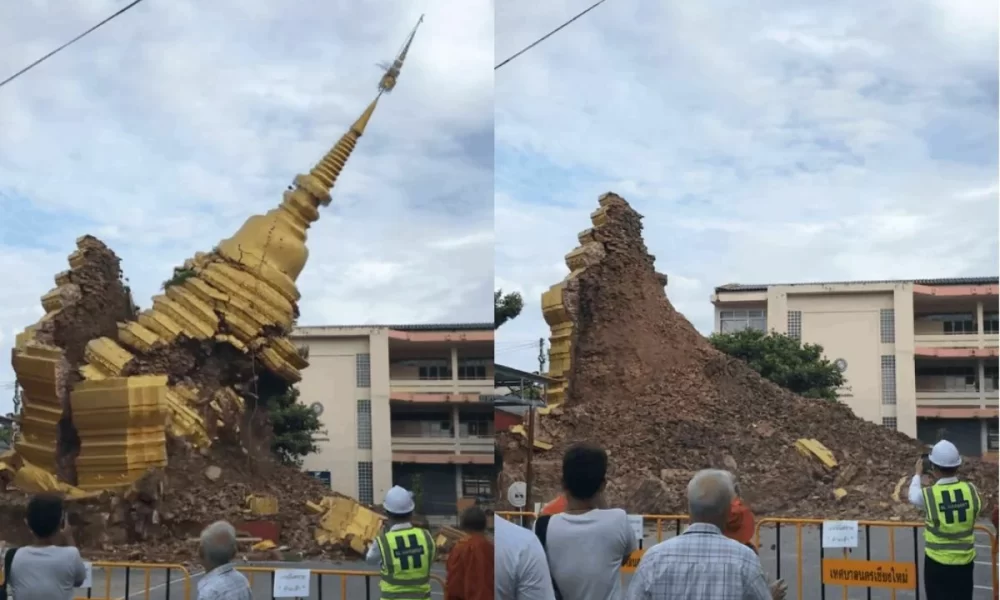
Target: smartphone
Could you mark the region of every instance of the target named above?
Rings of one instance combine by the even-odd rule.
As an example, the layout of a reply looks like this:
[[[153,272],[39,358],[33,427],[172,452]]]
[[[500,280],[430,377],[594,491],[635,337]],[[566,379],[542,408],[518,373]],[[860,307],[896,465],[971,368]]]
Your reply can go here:
[[[924,474],[931,474],[932,470],[932,464],[929,458],[929,454],[925,453],[921,455],[922,467]]]

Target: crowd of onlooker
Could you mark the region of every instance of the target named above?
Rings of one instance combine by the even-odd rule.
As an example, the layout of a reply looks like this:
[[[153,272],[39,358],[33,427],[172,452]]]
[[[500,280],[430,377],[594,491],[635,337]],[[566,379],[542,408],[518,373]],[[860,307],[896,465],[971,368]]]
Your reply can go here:
[[[622,589],[621,568],[640,545],[624,510],[608,507],[604,497],[609,458],[602,448],[583,443],[568,449],[562,462],[563,495],[536,520],[533,531],[497,517],[496,528],[495,598],[506,600],[616,600],[623,597],[629,600],[783,600],[787,589],[783,581],[769,582],[752,542],[754,528],[753,515],[739,498],[737,482],[731,473],[719,470],[700,471],[692,479],[687,490],[690,524],[683,533],[646,550],[626,589]],[[496,461],[502,471],[502,456],[497,452]]]
[[[447,557],[445,599],[459,600],[784,600],[788,588],[782,580],[768,581],[754,545],[755,517],[742,498],[736,476],[725,470],[702,470],[693,475],[686,490],[690,524],[683,532],[644,551],[627,586],[623,586],[622,568],[641,546],[624,509],[609,508],[605,498],[608,467],[608,452],[594,445],[578,444],[566,451],[562,464],[562,494],[544,508],[530,529],[495,515],[493,542],[488,538],[488,516],[479,506],[466,509],[459,518],[464,535]],[[975,524],[981,503],[977,489],[956,476],[961,457],[950,443],[941,441],[930,454],[930,475],[920,461],[910,491],[910,502],[926,508],[924,585],[929,600],[964,600],[971,598]],[[87,577],[87,568],[76,546],[61,496],[41,494],[29,500],[25,521],[34,538],[32,543],[3,553],[4,581],[0,588],[0,600],[69,600]],[[379,568],[380,597],[387,600],[432,600],[431,574],[438,549],[429,531],[413,524],[414,494],[398,486],[388,491],[382,506],[386,515],[385,525],[367,551],[366,561]],[[237,554],[237,533],[232,525],[221,520],[206,527],[200,536],[199,557],[205,572],[199,574],[196,599],[204,600],[251,600],[249,581],[232,564]],[[503,469],[503,458],[498,449],[494,457],[498,478]],[[991,517],[995,528],[999,515],[996,509]],[[940,513],[955,513],[944,521]]]

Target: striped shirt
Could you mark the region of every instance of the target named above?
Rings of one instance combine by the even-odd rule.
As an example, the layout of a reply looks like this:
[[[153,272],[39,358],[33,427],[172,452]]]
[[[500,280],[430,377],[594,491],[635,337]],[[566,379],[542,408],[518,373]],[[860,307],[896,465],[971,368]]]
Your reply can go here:
[[[234,569],[233,565],[227,564],[216,568],[205,574],[199,581],[197,586],[198,590],[197,600],[252,600],[252,594],[246,577]]]
[[[642,558],[630,584],[626,600],[771,600],[771,595],[764,572],[757,556],[750,548],[724,536],[718,527],[704,523],[694,523],[681,535],[658,544],[649,549]]]

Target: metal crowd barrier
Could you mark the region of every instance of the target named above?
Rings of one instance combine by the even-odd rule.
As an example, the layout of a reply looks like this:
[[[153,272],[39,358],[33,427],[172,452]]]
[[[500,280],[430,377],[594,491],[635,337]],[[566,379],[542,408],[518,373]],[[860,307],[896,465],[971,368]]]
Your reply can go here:
[[[796,550],[794,556],[794,581],[789,581],[791,590],[796,590],[795,598],[802,598],[806,580],[819,583],[819,595],[824,600],[828,598],[828,587],[841,587],[841,599],[848,600],[850,587],[866,587],[866,600],[872,600],[873,589],[883,589],[892,600],[896,600],[899,590],[915,593],[916,600],[921,599],[920,572],[923,562],[921,522],[857,521],[859,530],[859,543],[864,545],[864,558],[849,558],[860,553],[861,548],[839,551],[822,548],[822,519],[764,518],[757,521],[754,540],[764,564],[775,561],[774,578],[793,579],[782,564],[782,538],[783,528],[795,527]],[[988,535],[989,543],[977,547],[977,564],[988,563],[991,575],[991,590],[994,594],[1000,588],[996,536],[987,526],[977,525],[975,531]],[[656,542],[664,541],[666,534],[680,535],[689,520],[687,515],[643,515],[645,526],[650,520],[656,523]],[[880,528],[888,533],[888,557],[873,559],[872,531],[878,532]],[[499,511],[495,514],[525,527],[529,527],[537,516],[534,512]],[[897,533],[903,529],[912,544],[912,555],[904,561],[896,561]],[[806,572],[804,561],[804,550],[812,550],[818,559],[820,573]],[[774,530],[773,544],[761,545],[761,530],[765,527]],[[813,528],[818,536],[807,545],[803,541],[803,528]],[[624,567],[622,577],[634,570],[635,564]]]
[[[342,600],[348,600],[348,578],[363,578],[365,587],[364,600],[377,600],[379,596],[378,587],[379,573],[370,571],[322,569],[308,568],[311,572],[311,578],[316,584],[315,588],[310,582],[310,591],[314,590],[315,596],[320,600],[338,598]],[[272,599],[275,571],[283,569],[292,569],[297,568],[295,562],[280,566],[237,566],[236,570],[242,572],[249,580],[251,589],[254,593],[254,598],[266,600]],[[335,596],[325,593],[323,585],[325,577],[338,577],[338,584],[339,595]],[[432,573],[432,592],[435,584],[440,587],[440,592],[444,600],[448,600],[445,579]],[[267,591],[263,596],[254,585],[255,578],[258,582],[262,577],[267,579]],[[350,600],[360,600],[361,596],[356,590],[352,590]]]
[[[874,590],[886,590],[891,600],[896,600],[898,591],[914,592],[916,600],[921,598],[920,572],[923,562],[923,553],[920,546],[922,535],[919,530],[925,525],[920,522],[858,521],[859,544],[863,543],[864,558],[851,558],[860,552],[862,548],[826,549],[822,544],[824,519],[763,518],[756,523],[755,540],[763,562],[775,561],[774,578],[792,579],[782,564],[782,528],[794,527],[796,541],[794,583],[797,598],[802,598],[806,579],[819,584],[820,599],[827,600],[829,587],[841,587],[841,600],[848,600],[850,588],[866,588],[866,599],[871,600]],[[977,563],[984,563],[985,554],[990,556],[991,590],[994,594],[998,586],[997,556],[994,551],[996,537],[989,528],[977,524],[975,532],[988,534],[989,543],[987,552],[977,551]],[[803,531],[808,527],[819,537],[808,548],[818,546],[819,574],[804,569],[804,550]],[[872,530],[887,532],[887,555],[872,559]],[[896,555],[897,535],[900,529],[912,546],[912,554],[904,560],[898,560]],[[774,538],[771,544],[761,544],[761,531],[763,527],[774,528]]]
[[[191,599],[191,574],[182,564],[162,564],[123,562],[108,562],[98,561],[92,563],[91,574],[91,587],[85,590],[86,596],[77,596],[76,599],[111,600],[141,598],[145,600],[173,600],[172,592],[180,591],[182,600]],[[164,571],[163,581],[153,581],[153,572]],[[124,571],[120,586],[116,585],[114,574]],[[103,575],[103,583],[98,575]]]

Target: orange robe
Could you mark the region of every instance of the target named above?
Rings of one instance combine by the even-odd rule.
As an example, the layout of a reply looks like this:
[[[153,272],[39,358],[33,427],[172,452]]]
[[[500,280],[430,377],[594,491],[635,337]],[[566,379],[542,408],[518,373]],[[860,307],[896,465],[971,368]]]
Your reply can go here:
[[[559,514],[566,511],[567,507],[567,501],[564,495],[561,494],[545,505],[543,507],[540,514],[543,515],[552,515]]]
[[[494,600],[494,544],[480,534],[473,534],[459,541],[448,557],[446,569],[446,597],[450,600]]]
[[[732,501],[729,519],[724,534],[728,537],[743,544],[753,544],[755,532],[755,520],[750,508],[737,498]]]

